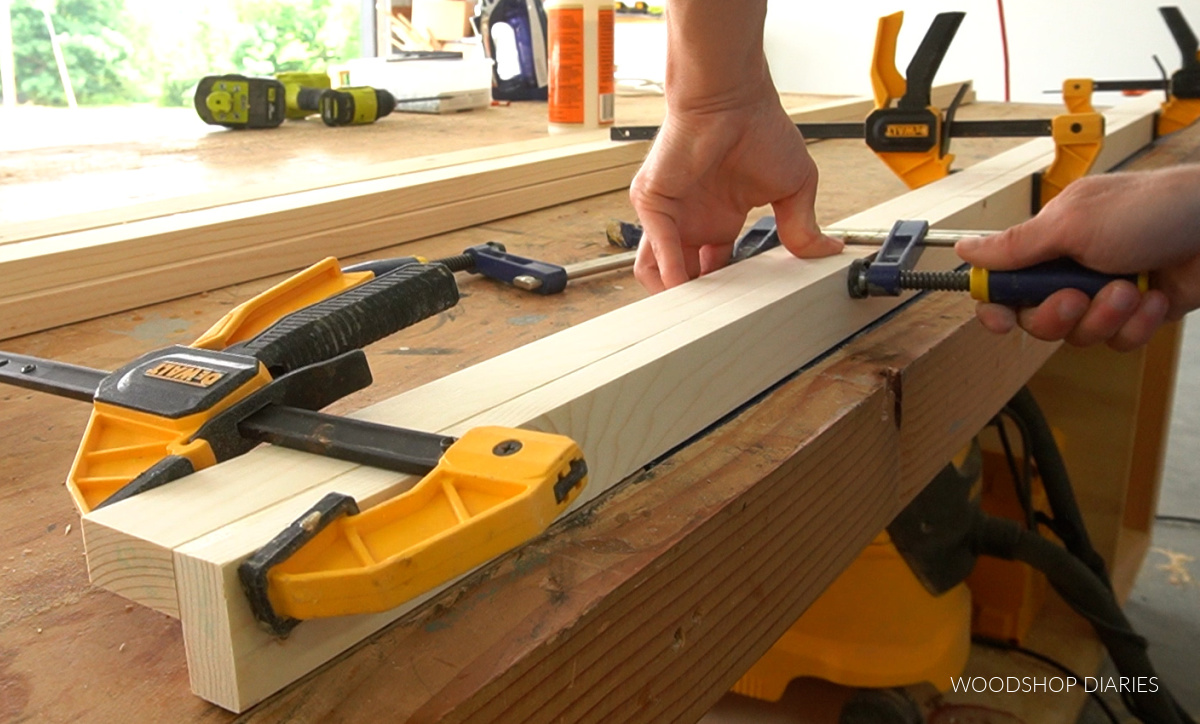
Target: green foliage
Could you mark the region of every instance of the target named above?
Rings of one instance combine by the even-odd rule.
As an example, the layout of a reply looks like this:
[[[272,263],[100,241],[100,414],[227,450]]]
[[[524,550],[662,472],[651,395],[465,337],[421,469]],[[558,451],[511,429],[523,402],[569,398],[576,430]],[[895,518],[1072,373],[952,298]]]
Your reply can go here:
[[[80,104],[101,104],[142,100],[139,86],[141,75],[133,63],[134,47],[131,35],[136,36],[136,28],[125,13],[123,0],[59,0],[50,14],[75,95]],[[49,33],[41,7],[27,0],[17,0],[12,7],[14,52],[18,85],[18,100],[47,105],[66,105],[67,100],[60,78]]]
[[[239,18],[250,32],[234,49],[233,62],[245,73],[265,75],[282,72],[322,69],[330,63],[354,56],[358,42],[357,22],[346,23],[345,12],[339,17],[339,10],[346,7],[346,3],[335,3],[331,0],[237,0],[236,6]]]
[[[189,106],[195,83],[205,75],[235,72],[262,76],[292,70],[321,71],[330,64],[359,55],[359,0],[205,0],[191,4],[164,0],[14,0],[12,16],[19,101],[64,106],[66,102],[40,3],[48,4],[79,104],[124,104],[150,101],[169,106]]]

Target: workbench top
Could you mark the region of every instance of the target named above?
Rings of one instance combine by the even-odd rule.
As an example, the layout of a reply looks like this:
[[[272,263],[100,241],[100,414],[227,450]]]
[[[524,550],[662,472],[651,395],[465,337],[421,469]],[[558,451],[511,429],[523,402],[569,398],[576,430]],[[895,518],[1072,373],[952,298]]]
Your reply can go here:
[[[88,405],[6,387],[0,389],[0,534],[0,720],[226,720],[232,716],[191,695],[178,621],[88,585],[78,518],[63,483],[89,413]],[[312,121],[298,129],[240,133],[187,129],[191,136],[72,146],[31,143],[4,156],[0,205],[5,219],[49,224],[48,209],[71,213],[213,191],[230,192],[287,175],[336,173],[379,158],[460,149],[464,144],[518,140],[544,134],[544,105],[515,105],[453,116],[394,115],[366,128],[330,129]],[[330,407],[335,414],[355,410],[644,297],[628,271],[581,280],[559,297],[540,297],[473,278],[461,280],[462,301],[454,308],[367,349],[376,384]],[[262,279],[3,342],[6,350],[110,369],[152,348],[191,341],[233,306],[282,278]],[[626,192],[616,192],[380,251],[370,257],[419,254],[437,258],[489,240],[501,241],[514,253],[565,264],[609,253],[603,230],[609,218],[634,219]],[[288,699],[297,709],[270,708],[275,716],[304,719],[387,712],[387,668],[407,666],[408,653],[386,647],[416,629],[451,625],[450,596],[296,685]],[[809,146],[822,171],[817,216],[825,224],[904,192],[904,186],[860,143],[838,140]],[[1020,140],[972,139],[955,144],[959,168],[1018,144]],[[961,109],[960,118],[1052,115],[1053,106],[1015,107],[981,104]],[[941,302],[922,316],[926,323],[961,327],[971,315],[969,302]],[[656,122],[661,100],[621,99],[618,105],[619,123]],[[343,697],[346,685],[361,686],[356,702]]]

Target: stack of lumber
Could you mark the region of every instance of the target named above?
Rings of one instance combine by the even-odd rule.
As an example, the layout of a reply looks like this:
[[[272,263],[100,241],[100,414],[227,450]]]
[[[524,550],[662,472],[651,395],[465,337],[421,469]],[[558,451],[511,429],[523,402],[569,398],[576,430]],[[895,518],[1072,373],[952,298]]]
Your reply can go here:
[[[243,196],[234,203],[217,194],[145,204],[125,215],[118,211],[75,216],[62,223],[29,223],[0,232],[0,278],[7,280],[0,290],[0,340],[301,268],[328,256],[350,256],[627,187],[645,154],[648,144],[611,142],[603,130],[517,142],[375,165],[360,174],[321,179],[324,186],[314,189],[310,180],[281,181],[256,198]],[[799,109],[790,113],[797,122],[861,120],[873,106],[870,98],[855,98]],[[947,104],[960,83],[936,87],[934,101]]]
[[[891,311],[902,299],[849,300],[844,290],[847,265],[868,252],[856,249],[832,258],[803,262],[779,249],[569,329],[361,411],[363,419],[452,434],[483,424],[519,426],[567,434],[580,443],[592,468],[589,488],[576,504],[583,505]],[[275,640],[256,627],[236,580],[237,565],[330,490],[352,495],[365,509],[412,485],[405,476],[267,446],[168,486],[88,514],[83,521],[90,574],[97,585],[181,619],[193,691],[234,712],[245,710],[421,604],[428,596],[383,614],[304,622],[286,641]],[[844,409],[830,409],[830,422],[793,456],[818,472],[789,484],[813,491],[837,481],[855,481],[854,495],[807,522],[818,534],[798,537],[789,559],[836,560],[841,566],[884,525],[1026,378],[1031,369],[1006,369],[1003,359],[974,360],[991,408],[976,406],[977,419],[963,420],[952,400],[966,391],[945,386],[937,369],[911,365],[902,375],[879,369],[871,385],[887,378],[881,393]],[[923,218],[946,228],[1002,228],[1028,218],[1033,174],[1050,163],[1054,151],[1050,139],[1039,139],[841,222],[843,228],[887,227],[898,218]],[[1157,101],[1144,97],[1107,112],[1107,139],[1094,171],[1106,171],[1151,141]],[[930,249],[922,259],[929,267],[946,268],[956,263],[951,251]],[[813,597],[836,572],[836,565],[809,580]],[[1055,346],[1038,345],[1025,364],[1039,365]],[[585,694],[555,689],[563,702]],[[541,681],[551,670],[532,670],[528,680]]]

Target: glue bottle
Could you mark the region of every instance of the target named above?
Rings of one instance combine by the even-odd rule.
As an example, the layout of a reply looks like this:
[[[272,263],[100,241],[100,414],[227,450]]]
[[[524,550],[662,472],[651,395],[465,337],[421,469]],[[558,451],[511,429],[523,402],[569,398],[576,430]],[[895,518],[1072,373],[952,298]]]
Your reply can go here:
[[[553,133],[610,126],[614,121],[615,92],[614,73],[614,3],[610,0],[545,0],[548,23],[549,85],[549,131]]]

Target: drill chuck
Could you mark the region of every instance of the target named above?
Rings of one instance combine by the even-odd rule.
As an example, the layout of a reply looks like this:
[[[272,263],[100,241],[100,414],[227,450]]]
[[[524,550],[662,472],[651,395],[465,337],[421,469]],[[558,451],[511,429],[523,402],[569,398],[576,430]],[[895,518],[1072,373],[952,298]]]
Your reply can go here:
[[[322,119],[327,126],[340,126],[369,124],[389,114],[395,109],[396,103],[394,96],[387,90],[365,87],[352,87],[325,91],[320,94],[318,104]]]

